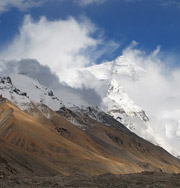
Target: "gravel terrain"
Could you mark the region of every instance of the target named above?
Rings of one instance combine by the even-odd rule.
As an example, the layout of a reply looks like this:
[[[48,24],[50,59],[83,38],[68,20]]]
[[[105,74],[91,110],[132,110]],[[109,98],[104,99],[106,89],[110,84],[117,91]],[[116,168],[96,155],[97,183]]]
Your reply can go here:
[[[120,175],[116,175],[108,174],[97,176],[92,176],[92,177],[84,175],[65,176],[45,177],[36,177],[32,178],[22,177],[3,177],[3,175],[1,175],[0,183],[0,187],[3,188],[74,188],[72,187],[79,188],[180,188],[180,174],[170,174],[151,172],[144,172],[142,173],[136,174]]]

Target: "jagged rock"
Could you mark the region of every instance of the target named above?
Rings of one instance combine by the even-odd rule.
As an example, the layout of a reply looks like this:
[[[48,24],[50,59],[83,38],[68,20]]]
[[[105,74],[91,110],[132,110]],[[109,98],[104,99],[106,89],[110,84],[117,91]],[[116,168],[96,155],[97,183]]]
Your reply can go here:
[[[7,83],[8,83],[12,85],[12,81],[10,77],[6,77]]]
[[[48,96],[54,96],[53,91],[48,91]]]
[[[19,95],[26,96],[27,96],[27,93],[25,92],[23,92],[16,88],[13,88],[13,91]]]

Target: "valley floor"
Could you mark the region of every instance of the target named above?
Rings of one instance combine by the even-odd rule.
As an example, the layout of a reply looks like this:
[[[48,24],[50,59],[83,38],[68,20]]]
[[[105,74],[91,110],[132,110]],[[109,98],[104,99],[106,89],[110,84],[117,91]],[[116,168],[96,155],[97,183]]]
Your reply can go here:
[[[92,177],[84,175],[62,176],[49,177],[43,178],[44,177],[28,178],[18,176],[12,177],[5,177],[1,176],[0,183],[0,188],[56,188],[92,188],[180,188],[180,174],[170,174],[151,172],[144,172],[138,174],[116,175],[108,174],[96,176],[92,176]]]

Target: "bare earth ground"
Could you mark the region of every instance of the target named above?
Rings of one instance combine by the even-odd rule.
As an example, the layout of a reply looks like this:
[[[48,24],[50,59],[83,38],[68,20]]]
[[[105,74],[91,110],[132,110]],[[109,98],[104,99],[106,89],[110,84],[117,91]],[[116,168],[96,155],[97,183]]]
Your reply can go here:
[[[78,188],[76,187],[83,188],[180,188],[180,174],[170,174],[151,172],[144,172],[142,173],[136,174],[120,175],[116,175],[108,174],[97,176],[90,176],[82,175],[66,176],[44,177],[28,178],[15,176],[17,177],[5,177],[1,176],[0,183],[0,188],[53,188],[51,187],[58,188],[71,188],[73,187]]]

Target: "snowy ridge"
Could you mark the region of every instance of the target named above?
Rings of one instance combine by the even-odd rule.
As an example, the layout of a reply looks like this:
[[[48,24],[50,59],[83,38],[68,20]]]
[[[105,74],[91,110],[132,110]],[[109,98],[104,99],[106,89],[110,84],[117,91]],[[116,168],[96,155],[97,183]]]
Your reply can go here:
[[[13,74],[8,77],[0,78],[0,93],[2,97],[6,98],[19,107],[20,109],[29,113],[33,113],[34,109],[35,108],[39,109],[47,118],[51,118],[48,116],[50,115],[49,110],[45,107],[47,106],[54,111],[58,112],[61,114],[68,120],[75,125],[81,127],[85,127],[83,126],[90,124],[85,121],[86,117],[89,117],[100,122],[106,123],[106,120],[103,118],[108,115],[101,111],[100,110],[97,106],[93,107],[88,107],[83,105],[77,106],[72,104],[70,105],[65,106],[61,100],[55,96],[54,95],[52,90],[50,90],[46,87],[41,84],[36,80],[21,74]]]
[[[107,93],[107,97],[112,100],[115,104],[114,103],[112,107],[109,108],[118,108],[119,105],[119,108],[122,108],[126,114],[130,115],[135,112],[140,112],[142,109],[138,106],[134,104],[134,103],[129,97],[122,86],[123,85],[121,85],[114,79],[113,78],[110,84],[110,88],[109,88]]]
[[[17,105],[20,109],[25,110],[27,110],[28,106],[30,105],[31,101],[27,96],[27,93],[21,91],[12,84],[12,81],[10,77],[0,77],[0,93],[2,97],[6,98],[12,102],[13,104]]]
[[[110,115],[100,110],[97,106],[89,107],[81,106],[81,108],[76,106],[74,106],[70,108],[63,107],[58,111],[56,112],[63,116],[69,121],[73,124],[83,129],[84,130],[86,130],[86,128],[95,126],[96,123],[97,125],[97,121],[107,126],[113,126],[124,131],[129,133],[130,132],[129,130],[125,128],[125,126],[120,123],[120,122],[116,120]],[[95,122],[92,120],[96,120]]]
[[[36,104],[37,103],[45,104],[46,105],[50,108],[55,111],[59,109],[63,104],[61,100],[55,96],[54,95],[53,91],[48,89],[48,88],[39,83],[37,80],[30,78],[24,75],[18,74],[12,74],[11,77],[13,81],[12,81],[14,86],[18,88],[23,91],[27,92],[29,97],[32,102]]]
[[[109,115],[99,109],[99,107],[95,106],[88,106],[90,107],[83,106],[79,107],[75,106],[68,109],[71,110],[75,113],[80,114],[78,115],[83,114],[89,117],[90,117],[90,118],[105,124],[108,125],[105,119],[106,118],[104,117]]]
[[[127,116],[133,117],[139,117],[142,121],[146,122],[149,120],[144,111],[131,100],[127,94],[122,86],[114,79],[113,78],[110,84],[110,87],[108,91],[107,96],[104,100],[104,103],[108,103],[108,113],[114,117],[114,118],[127,125],[128,125],[128,121],[127,123],[125,120]]]
[[[54,96],[53,91],[49,90],[45,87],[43,86],[37,81],[24,75],[18,74],[13,74],[8,77],[0,78],[0,93],[2,97],[6,98],[19,107],[21,110],[28,111],[29,108],[32,107],[32,104],[39,106],[38,104],[42,104],[46,105],[52,109],[54,111],[59,109],[63,105],[61,101],[56,97]]]
[[[108,126],[111,125],[107,123],[106,119],[109,115],[102,111],[100,111],[100,110],[97,106],[93,107],[89,107],[81,106],[82,107],[75,106],[67,108],[65,106],[61,108],[56,112],[58,113],[65,117],[65,118],[73,124],[80,127],[84,128],[84,129],[91,124],[91,126],[93,125],[92,122],[90,124],[87,117],[88,117],[99,122],[103,123]]]
[[[34,110],[34,108],[36,108],[40,110],[47,118],[50,118],[47,106],[54,111],[62,112],[62,111],[66,109],[66,111],[63,115],[71,122],[75,125],[82,127],[83,126],[87,124],[84,119],[85,115],[87,118],[87,116],[100,122],[104,122],[105,123],[103,116],[105,116],[105,113],[100,111],[98,107],[89,107],[81,105],[79,107],[73,104],[65,106],[61,100],[55,96],[54,95],[52,90],[50,90],[46,87],[41,84],[36,80],[21,74],[13,74],[8,77],[0,78],[0,93],[2,97],[6,98],[16,105],[22,110],[27,112],[31,114]]]

